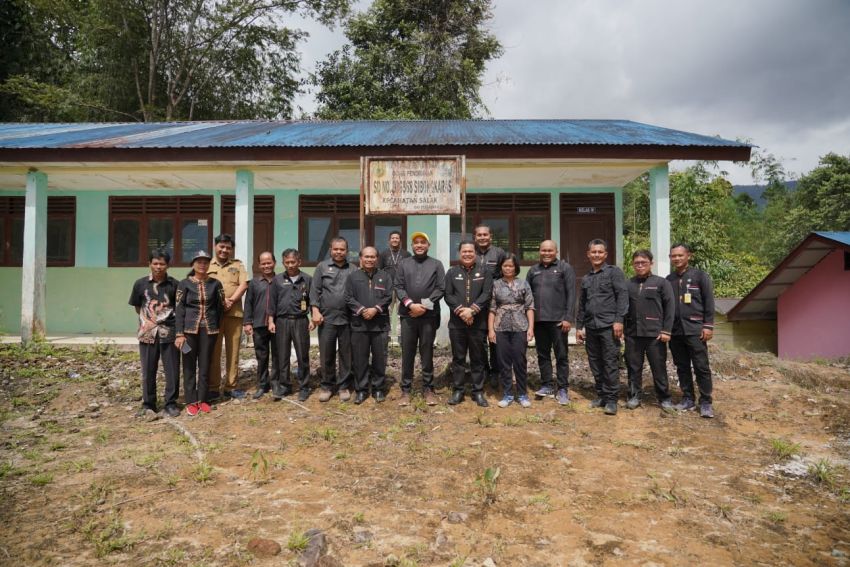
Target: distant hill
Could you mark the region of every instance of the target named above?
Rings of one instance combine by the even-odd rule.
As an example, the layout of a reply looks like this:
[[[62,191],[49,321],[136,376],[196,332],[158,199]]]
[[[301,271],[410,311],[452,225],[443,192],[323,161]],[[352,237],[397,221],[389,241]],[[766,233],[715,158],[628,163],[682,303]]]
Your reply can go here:
[[[762,194],[766,186],[767,185],[735,185],[733,188],[733,195],[746,194],[752,198],[761,209],[766,203],[762,198]],[[787,181],[786,185],[790,191],[795,191],[797,184],[797,180]]]

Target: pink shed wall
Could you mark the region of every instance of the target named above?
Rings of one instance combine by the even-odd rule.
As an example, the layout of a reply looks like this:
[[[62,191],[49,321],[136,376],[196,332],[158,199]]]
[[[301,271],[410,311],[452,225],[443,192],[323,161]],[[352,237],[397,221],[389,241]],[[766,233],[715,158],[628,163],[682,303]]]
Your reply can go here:
[[[844,252],[840,248],[832,252],[782,294],[778,299],[778,356],[787,359],[836,358],[850,355],[850,271],[844,271]]]

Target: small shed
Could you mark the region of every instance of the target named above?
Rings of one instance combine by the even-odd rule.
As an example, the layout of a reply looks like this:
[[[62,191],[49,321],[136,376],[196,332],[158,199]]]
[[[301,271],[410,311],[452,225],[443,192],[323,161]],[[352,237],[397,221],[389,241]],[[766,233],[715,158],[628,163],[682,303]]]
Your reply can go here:
[[[776,353],[777,349],[776,332],[776,320],[746,320],[732,321],[728,320],[728,313],[740,302],[740,298],[716,298],[715,303],[715,322],[713,343],[723,347],[754,352],[771,352]]]
[[[776,321],[777,352],[780,358],[806,360],[817,358],[835,359],[850,356],[850,232],[813,232],[788,254],[754,289],[729,311],[727,319],[732,322],[755,321]]]

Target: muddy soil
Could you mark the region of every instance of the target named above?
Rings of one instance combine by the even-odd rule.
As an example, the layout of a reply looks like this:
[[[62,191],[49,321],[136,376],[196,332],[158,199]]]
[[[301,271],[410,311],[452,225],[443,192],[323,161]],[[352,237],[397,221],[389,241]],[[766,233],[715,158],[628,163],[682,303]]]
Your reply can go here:
[[[628,565],[844,565],[850,561],[850,370],[844,365],[783,363],[770,356],[713,351],[716,419],[702,419],[694,413],[664,413],[656,404],[646,375],[644,406],[609,417],[587,405],[594,395],[582,347],[571,348],[572,404],[560,407],[550,398],[528,408],[495,408],[496,393],[488,392],[492,407],[481,410],[469,400],[455,408],[445,404],[449,391],[443,388],[439,406],[398,407],[395,381],[385,404],[321,403],[315,394],[301,407],[292,401],[225,402],[208,415],[150,420],[134,417],[140,403],[137,355],[100,344],[85,350],[0,346],[0,565],[178,565],[207,566],[296,564],[308,528],[322,529],[329,543],[323,565],[475,566]],[[283,552],[271,558],[253,554],[247,543],[256,536],[278,542]],[[253,387],[254,371],[243,372],[243,385]],[[441,351],[436,368],[446,368],[448,355]],[[537,386],[536,363],[531,362],[532,386]],[[390,374],[398,378],[397,351]],[[244,366],[250,368],[251,350],[246,350]]]

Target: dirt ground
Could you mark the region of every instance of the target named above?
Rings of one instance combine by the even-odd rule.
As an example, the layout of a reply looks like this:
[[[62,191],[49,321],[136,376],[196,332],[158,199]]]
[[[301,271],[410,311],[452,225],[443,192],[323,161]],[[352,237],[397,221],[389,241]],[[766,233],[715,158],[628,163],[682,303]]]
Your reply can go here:
[[[329,543],[324,565],[472,566],[631,565],[844,565],[850,561],[850,396],[848,365],[783,363],[768,355],[712,352],[717,419],[661,412],[652,397],[646,375],[644,407],[609,417],[587,407],[593,393],[582,347],[571,349],[572,405],[562,407],[547,399],[528,409],[494,407],[479,409],[475,404],[398,407],[395,381],[385,404],[320,403],[314,394],[302,407],[288,401],[226,402],[207,415],[148,421],[134,416],[140,402],[137,354],[102,345],[78,351],[43,346],[0,346],[0,565],[179,565],[202,566],[295,564],[307,529],[322,529]],[[255,536],[279,542],[283,551],[272,558],[255,555],[247,546]],[[244,386],[252,387],[253,371],[243,374]],[[449,358],[442,352],[437,367],[444,368]]]

